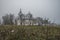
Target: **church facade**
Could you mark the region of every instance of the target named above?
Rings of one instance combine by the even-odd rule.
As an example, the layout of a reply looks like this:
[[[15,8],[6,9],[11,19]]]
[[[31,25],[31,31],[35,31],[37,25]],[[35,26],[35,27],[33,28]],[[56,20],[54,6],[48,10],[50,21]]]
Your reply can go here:
[[[18,18],[16,18],[17,25],[41,25],[42,24],[40,20],[40,17],[34,18],[32,14],[29,12],[27,13],[29,14],[23,14],[20,8],[20,11],[18,15]]]

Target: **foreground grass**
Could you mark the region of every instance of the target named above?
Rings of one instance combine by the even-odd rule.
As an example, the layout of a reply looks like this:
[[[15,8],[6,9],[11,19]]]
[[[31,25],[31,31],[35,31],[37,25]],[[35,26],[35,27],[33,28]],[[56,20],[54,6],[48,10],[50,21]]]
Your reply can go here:
[[[60,40],[60,27],[56,26],[58,27],[48,26],[13,26],[9,25],[11,26],[0,26],[0,40]]]

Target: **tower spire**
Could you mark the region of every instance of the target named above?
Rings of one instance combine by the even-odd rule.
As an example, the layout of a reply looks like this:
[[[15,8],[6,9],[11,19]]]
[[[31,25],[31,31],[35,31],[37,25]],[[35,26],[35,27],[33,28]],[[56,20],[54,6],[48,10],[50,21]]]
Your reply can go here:
[[[21,15],[22,13],[21,7],[18,15]]]

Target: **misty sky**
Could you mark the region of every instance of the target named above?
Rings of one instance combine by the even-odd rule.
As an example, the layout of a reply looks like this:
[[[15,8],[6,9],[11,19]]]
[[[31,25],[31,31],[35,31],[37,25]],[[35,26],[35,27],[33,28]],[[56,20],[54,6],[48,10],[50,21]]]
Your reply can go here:
[[[19,10],[20,12],[20,7],[25,15],[26,14],[30,11],[32,15],[33,14],[34,17],[38,17],[49,18],[52,22],[55,21],[56,23],[60,24],[60,0],[0,0],[0,18],[4,15],[8,13],[11,13],[16,15],[17,17]]]

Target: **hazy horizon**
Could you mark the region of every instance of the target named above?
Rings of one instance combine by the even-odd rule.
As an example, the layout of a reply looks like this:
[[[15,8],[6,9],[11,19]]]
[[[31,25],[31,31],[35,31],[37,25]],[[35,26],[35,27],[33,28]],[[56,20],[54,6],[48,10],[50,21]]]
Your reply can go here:
[[[26,14],[30,11],[31,13],[31,15],[32,13],[34,17],[40,17],[45,18],[49,18],[52,22],[55,21],[55,23],[60,24],[60,0],[0,0],[0,18],[4,15],[10,13],[15,14],[13,15],[17,16],[19,11],[20,11],[20,7],[25,15]]]

